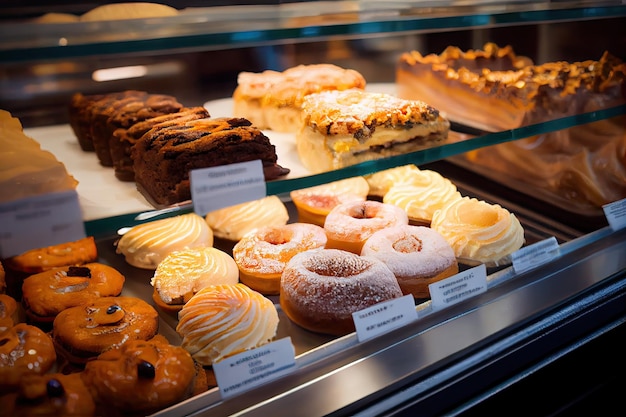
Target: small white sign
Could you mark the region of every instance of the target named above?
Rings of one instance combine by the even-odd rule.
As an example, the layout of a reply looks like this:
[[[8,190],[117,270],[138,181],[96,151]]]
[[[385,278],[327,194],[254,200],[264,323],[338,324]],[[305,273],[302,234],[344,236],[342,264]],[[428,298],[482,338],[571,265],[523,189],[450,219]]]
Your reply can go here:
[[[252,161],[193,170],[190,173],[190,187],[194,210],[197,214],[203,216],[212,211],[238,204],[263,198],[266,196],[266,186],[261,159]]]
[[[487,291],[487,284],[486,267],[483,263],[477,266],[440,281],[430,284],[429,288],[433,310],[436,310],[447,307]]]
[[[614,230],[618,230],[622,228],[626,227],[626,199],[624,199],[608,204],[604,205],[603,208],[604,212],[610,226]]]
[[[414,299],[412,295],[408,295],[394,299],[385,301],[356,312],[352,314],[356,329],[357,339],[361,342],[405,325],[417,319],[417,312]]]
[[[77,240],[86,237],[85,229],[77,192],[72,190],[62,192],[45,194],[0,204],[0,258],[5,258],[17,255],[29,250]]]
[[[224,359],[212,365],[219,389],[223,398],[230,397],[247,390],[266,383],[290,372],[295,366],[295,351],[291,339],[287,337],[262,346]]]
[[[555,237],[551,237],[530,245],[523,247],[512,254],[511,256],[513,268],[517,274],[538,266],[559,256],[559,246]]]

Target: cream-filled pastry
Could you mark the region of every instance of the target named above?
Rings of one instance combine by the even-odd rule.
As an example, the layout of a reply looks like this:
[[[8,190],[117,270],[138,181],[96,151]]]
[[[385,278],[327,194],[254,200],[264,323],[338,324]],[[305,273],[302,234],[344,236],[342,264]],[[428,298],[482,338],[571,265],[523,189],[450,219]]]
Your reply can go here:
[[[369,187],[369,195],[381,198],[385,195],[392,186],[397,185],[404,184],[411,181],[411,177],[415,172],[419,172],[421,170],[415,165],[409,164],[388,169],[371,174],[364,177],[368,183]]]

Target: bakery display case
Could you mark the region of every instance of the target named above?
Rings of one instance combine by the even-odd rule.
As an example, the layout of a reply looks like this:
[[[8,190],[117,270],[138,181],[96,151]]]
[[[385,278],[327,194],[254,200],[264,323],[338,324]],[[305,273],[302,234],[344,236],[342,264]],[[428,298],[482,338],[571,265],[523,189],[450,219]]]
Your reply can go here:
[[[582,96],[585,105],[556,109],[547,98],[543,116],[508,126],[485,105],[480,123],[468,115],[482,112],[451,110],[448,140],[414,151],[366,161],[315,174],[303,166],[294,145],[294,134],[263,130],[276,148],[279,164],[291,170],[287,176],[265,182],[266,195],[278,196],[287,206],[290,223],[300,216],[289,195],[292,191],[411,164],[440,173],[453,182],[461,194],[505,207],[518,218],[524,229],[525,246],[555,241],[550,257],[520,271],[509,265],[487,266],[484,291],[442,308],[429,299],[416,299],[417,320],[364,341],[355,331],[341,337],[315,333],[293,324],[280,307],[278,295],[267,296],[277,307],[280,320],[275,340],[290,339],[296,361],[282,376],[227,396],[216,386],[155,413],[164,416],[201,415],[482,415],[514,407],[522,413],[568,415],[587,407],[599,414],[617,401],[626,317],[626,229],[609,223],[605,207],[612,206],[619,215],[626,192],[626,86],[622,75],[609,94]],[[281,70],[301,64],[329,63],[359,71],[367,81],[366,91],[395,95],[400,93],[397,72],[401,55],[413,50],[432,58],[453,45],[464,51],[484,49],[487,44],[510,45],[517,55],[535,63],[599,61],[608,50],[617,60],[626,60],[626,7],[619,1],[503,1],[422,1],[166,2],[172,14],[131,19],[79,20],[100,3],[59,3],[54,10],[37,2],[2,7],[4,17],[0,19],[0,107],[21,120],[26,132],[59,160],[78,181],[77,191],[86,234],[96,238],[99,259],[125,274],[124,294],[152,301],[152,270],[132,267],[115,249],[122,229],[194,211],[190,201],[164,208],[145,198],[133,182],[117,180],[111,167],[102,166],[94,153],[81,150],[71,127],[67,109],[75,93],[94,94],[139,89],[171,96],[187,106],[204,107],[213,118],[233,116],[233,94],[241,71]],[[181,344],[175,315],[160,314],[159,332],[175,345]],[[216,237],[214,246],[232,254],[234,242]],[[463,103],[460,90],[449,90],[446,100]],[[447,116],[445,100],[436,108]],[[529,395],[539,399],[528,403],[522,399]]]

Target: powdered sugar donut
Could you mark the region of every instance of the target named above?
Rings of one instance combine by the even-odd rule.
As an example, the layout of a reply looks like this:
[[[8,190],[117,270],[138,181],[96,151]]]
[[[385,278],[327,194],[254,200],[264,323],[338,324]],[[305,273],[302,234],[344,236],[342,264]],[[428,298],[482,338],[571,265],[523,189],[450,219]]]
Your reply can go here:
[[[253,289],[267,295],[278,294],[280,289],[280,279],[283,271],[288,261],[297,254],[304,251],[324,247],[327,240],[323,227],[306,223],[293,223],[282,226],[267,226],[251,232],[244,236],[233,248],[233,256],[239,269],[241,282]]]
[[[360,254],[364,242],[375,232],[382,229],[395,226],[408,224],[408,217],[405,211],[394,205],[369,200],[361,202],[349,202],[338,205],[328,214],[324,226],[328,239],[326,247],[350,251],[356,254]]]
[[[453,249],[440,234],[427,227],[407,225],[381,230],[373,234],[364,244],[361,255],[374,257],[384,262],[394,274],[404,295],[411,294],[416,298],[426,298],[430,297],[428,285],[458,273],[458,264]]]
[[[318,250],[303,252],[293,257],[287,265],[281,277],[280,304],[283,311],[293,322],[306,329],[320,333],[339,335],[348,334],[356,329],[351,314],[383,301],[403,296],[402,292],[394,275],[383,262],[371,257],[365,257],[337,249],[322,249]]]

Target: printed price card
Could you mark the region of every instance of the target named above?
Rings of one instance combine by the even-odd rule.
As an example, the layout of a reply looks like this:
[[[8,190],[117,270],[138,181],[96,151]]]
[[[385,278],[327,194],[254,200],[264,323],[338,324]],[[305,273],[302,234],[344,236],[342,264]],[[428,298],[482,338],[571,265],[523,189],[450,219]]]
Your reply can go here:
[[[513,253],[511,256],[514,272],[519,273],[525,271],[540,265],[559,256],[559,246],[555,237],[551,237],[524,247]]]
[[[603,206],[604,213],[610,226],[613,230],[618,230],[622,228],[626,227],[626,198],[618,201]]]
[[[252,161],[193,170],[190,173],[190,182],[191,194],[195,212],[199,215],[203,216],[212,211],[238,204],[263,198],[266,196],[266,186],[261,159]]]
[[[482,264],[440,281],[430,284],[429,287],[433,310],[441,309],[487,291],[486,266]]]
[[[412,295],[408,295],[398,298],[385,301],[353,313],[353,318],[356,328],[357,338],[360,342],[374,337],[407,324],[418,318],[414,299]]]
[[[81,210],[76,191],[70,189],[69,191],[45,194],[0,204],[0,258],[15,256],[29,250],[82,239],[86,236]]]
[[[287,337],[262,346],[224,359],[214,364],[213,368],[220,391],[224,399],[268,382],[288,373],[295,367],[295,351],[291,339]]]

